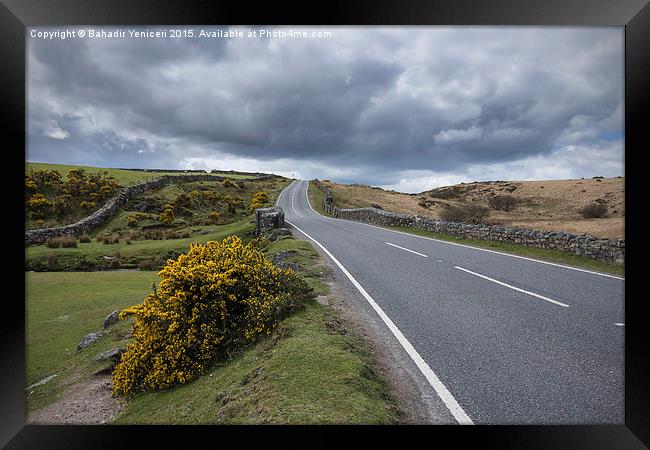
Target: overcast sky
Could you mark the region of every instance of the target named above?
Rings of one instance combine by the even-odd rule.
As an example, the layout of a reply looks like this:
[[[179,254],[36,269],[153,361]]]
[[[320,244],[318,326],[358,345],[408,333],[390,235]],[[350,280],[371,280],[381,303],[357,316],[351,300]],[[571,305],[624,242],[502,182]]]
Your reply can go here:
[[[108,167],[223,169],[271,172],[306,179],[316,178],[362,183],[411,193],[461,181],[554,179],[623,175],[624,28],[502,27],[397,27],[309,28],[288,27],[283,30],[332,31],[328,38],[130,38],[93,38],[42,39],[28,35],[28,137],[27,160]],[[261,27],[236,27],[245,34]],[[39,31],[54,31],[62,28],[34,28]]]

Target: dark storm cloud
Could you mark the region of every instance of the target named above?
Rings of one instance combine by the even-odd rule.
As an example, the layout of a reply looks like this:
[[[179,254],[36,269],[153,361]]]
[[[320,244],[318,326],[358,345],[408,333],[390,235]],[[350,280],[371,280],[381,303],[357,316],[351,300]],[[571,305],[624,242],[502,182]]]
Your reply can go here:
[[[506,164],[531,158],[556,158],[558,152],[582,148],[586,159],[606,147],[604,133],[622,133],[623,43],[622,29],[504,28],[334,28],[330,39],[104,39],[28,40],[29,158],[57,162],[101,163],[113,166],[209,165],[221,160],[250,165],[257,161],[290,172],[293,164],[302,176],[326,176],[318,171],[333,170],[344,180],[397,186],[406,171],[455,174],[470,173],[472,167]],[[608,151],[622,153],[622,140]]]

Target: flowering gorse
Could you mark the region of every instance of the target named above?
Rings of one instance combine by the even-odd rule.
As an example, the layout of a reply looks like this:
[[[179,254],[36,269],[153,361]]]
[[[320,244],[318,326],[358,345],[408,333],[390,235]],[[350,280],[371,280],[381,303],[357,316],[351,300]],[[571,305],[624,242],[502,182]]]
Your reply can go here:
[[[249,208],[251,212],[253,212],[257,209],[262,208],[265,204],[269,202],[268,196],[266,192],[260,191],[261,192],[257,192],[252,196]]]
[[[32,170],[25,176],[26,213],[30,213],[32,219],[40,219],[57,217],[61,218],[73,212],[78,208],[87,209],[95,209],[98,204],[113,196],[117,191],[118,185],[117,180],[106,172],[96,173],[87,172],[83,169],[71,169],[64,180],[60,172],[53,170]]]
[[[193,380],[210,367],[216,355],[237,342],[250,341],[263,334],[269,334],[281,319],[312,291],[294,271],[276,268],[262,252],[250,245],[243,245],[240,238],[232,236],[223,241],[192,245],[188,253],[180,255],[177,260],[169,260],[158,274],[162,281],[142,303],[126,309],[120,314],[120,318],[133,317],[133,343],[128,346],[113,374],[113,393],[130,395],[138,392],[164,389]]]

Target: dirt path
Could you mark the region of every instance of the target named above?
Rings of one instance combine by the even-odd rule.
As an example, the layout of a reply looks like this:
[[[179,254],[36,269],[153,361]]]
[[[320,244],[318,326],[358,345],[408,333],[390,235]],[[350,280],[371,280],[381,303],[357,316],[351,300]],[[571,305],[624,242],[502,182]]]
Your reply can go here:
[[[30,414],[27,419],[27,423],[32,424],[107,424],[115,419],[124,406],[124,402],[111,396],[111,378],[109,374],[92,375],[84,381],[74,385],[67,389],[56,402]]]

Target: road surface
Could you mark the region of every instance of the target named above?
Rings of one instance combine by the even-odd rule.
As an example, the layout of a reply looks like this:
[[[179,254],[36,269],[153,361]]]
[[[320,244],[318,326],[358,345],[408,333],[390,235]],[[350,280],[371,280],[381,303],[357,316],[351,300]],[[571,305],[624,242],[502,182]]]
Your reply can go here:
[[[281,193],[278,202],[291,226],[317,244],[370,305],[419,371],[448,413],[450,422],[465,424],[585,424],[624,423],[624,278],[551,264],[392,231],[370,225],[322,216],[313,210],[307,199],[308,181],[295,181]]]

